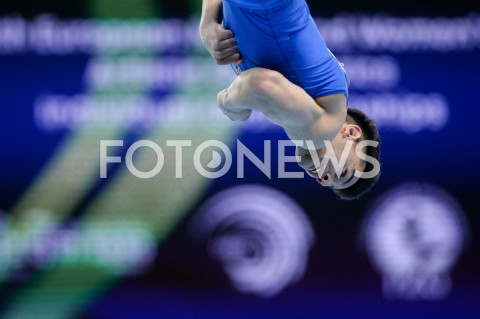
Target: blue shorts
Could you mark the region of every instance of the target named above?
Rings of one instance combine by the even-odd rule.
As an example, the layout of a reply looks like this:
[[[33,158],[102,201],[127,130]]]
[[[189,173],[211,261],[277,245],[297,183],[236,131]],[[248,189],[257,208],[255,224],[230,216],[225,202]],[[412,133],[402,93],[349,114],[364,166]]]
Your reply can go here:
[[[348,96],[348,79],[343,68],[327,47],[324,40],[316,26],[305,0],[223,0],[224,26],[232,31],[243,59],[243,63],[239,66],[239,70],[247,70],[254,67],[262,67],[278,71],[292,82],[301,87],[313,98],[339,93],[343,93]]]

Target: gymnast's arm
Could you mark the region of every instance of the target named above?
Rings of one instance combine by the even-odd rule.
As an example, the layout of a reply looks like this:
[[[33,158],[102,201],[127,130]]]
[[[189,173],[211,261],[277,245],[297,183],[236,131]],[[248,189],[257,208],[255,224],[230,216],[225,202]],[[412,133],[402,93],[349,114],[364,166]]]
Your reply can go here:
[[[253,68],[241,73],[228,88],[220,92],[217,96],[217,102],[220,109],[232,120],[246,121],[253,110],[264,113],[272,122],[283,127],[291,140],[312,140],[316,148],[324,147],[324,141],[333,139],[344,124],[346,116],[346,104],[340,95],[336,94],[317,99],[313,99],[301,88],[291,82],[278,72],[262,68]]]
[[[232,31],[226,29],[221,25],[222,17],[222,0],[204,0],[202,4],[202,13],[199,28],[200,35],[203,43],[217,64],[222,65],[233,63],[238,64],[242,62]]]

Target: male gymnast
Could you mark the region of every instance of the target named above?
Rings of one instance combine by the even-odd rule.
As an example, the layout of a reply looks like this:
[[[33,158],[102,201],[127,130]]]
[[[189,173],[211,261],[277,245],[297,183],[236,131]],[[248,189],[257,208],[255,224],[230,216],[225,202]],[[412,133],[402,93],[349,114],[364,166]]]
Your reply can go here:
[[[362,160],[355,152],[355,147],[351,147],[341,172],[335,171],[332,161],[317,161],[327,156],[326,142],[330,141],[335,156],[340,159],[345,147],[366,140],[379,142],[378,131],[373,121],[358,109],[347,108],[348,94],[348,77],[344,69],[327,47],[311,15],[306,0],[222,0],[204,0],[199,30],[203,43],[216,62],[221,65],[231,64],[238,75],[230,86],[217,94],[217,102],[220,109],[232,120],[244,121],[249,118],[253,110],[264,113],[272,123],[282,126],[290,139],[296,141],[312,141],[309,145],[297,144],[296,153],[299,165],[322,185],[330,188],[342,199],[356,199],[371,189],[378,179],[380,171],[370,178],[359,177],[354,171],[367,172],[373,171],[375,162],[379,164],[379,146],[367,146]]]

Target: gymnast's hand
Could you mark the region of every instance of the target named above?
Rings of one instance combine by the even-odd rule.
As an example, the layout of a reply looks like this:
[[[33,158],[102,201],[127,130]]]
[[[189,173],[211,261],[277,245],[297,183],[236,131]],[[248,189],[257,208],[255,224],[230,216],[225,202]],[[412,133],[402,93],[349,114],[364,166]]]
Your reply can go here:
[[[252,109],[246,108],[242,106],[238,103],[234,103],[236,102],[231,97],[230,91],[229,93],[230,87],[219,92],[217,96],[217,104],[224,114],[228,117],[233,121],[245,121],[249,119],[252,113]]]
[[[200,31],[202,40],[205,46],[217,64],[221,65],[232,64],[230,63],[238,64],[242,63],[241,55],[237,48],[235,39],[232,31],[226,29],[220,24],[216,22],[211,22],[203,25]]]

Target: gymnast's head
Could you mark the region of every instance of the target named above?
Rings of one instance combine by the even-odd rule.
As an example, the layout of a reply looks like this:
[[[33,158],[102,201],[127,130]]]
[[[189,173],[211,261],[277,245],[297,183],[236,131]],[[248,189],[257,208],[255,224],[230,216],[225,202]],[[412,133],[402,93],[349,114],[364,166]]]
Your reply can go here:
[[[380,138],[376,124],[360,110],[353,108],[348,108],[345,122],[337,135],[325,146],[316,150],[319,160],[315,162],[311,152],[315,152],[297,146],[297,156],[299,156],[299,164],[310,176],[315,178],[320,185],[332,189],[335,194],[341,199],[346,200],[352,200],[357,199],[372,189],[378,180],[380,175],[380,165],[379,161],[380,153]]]

